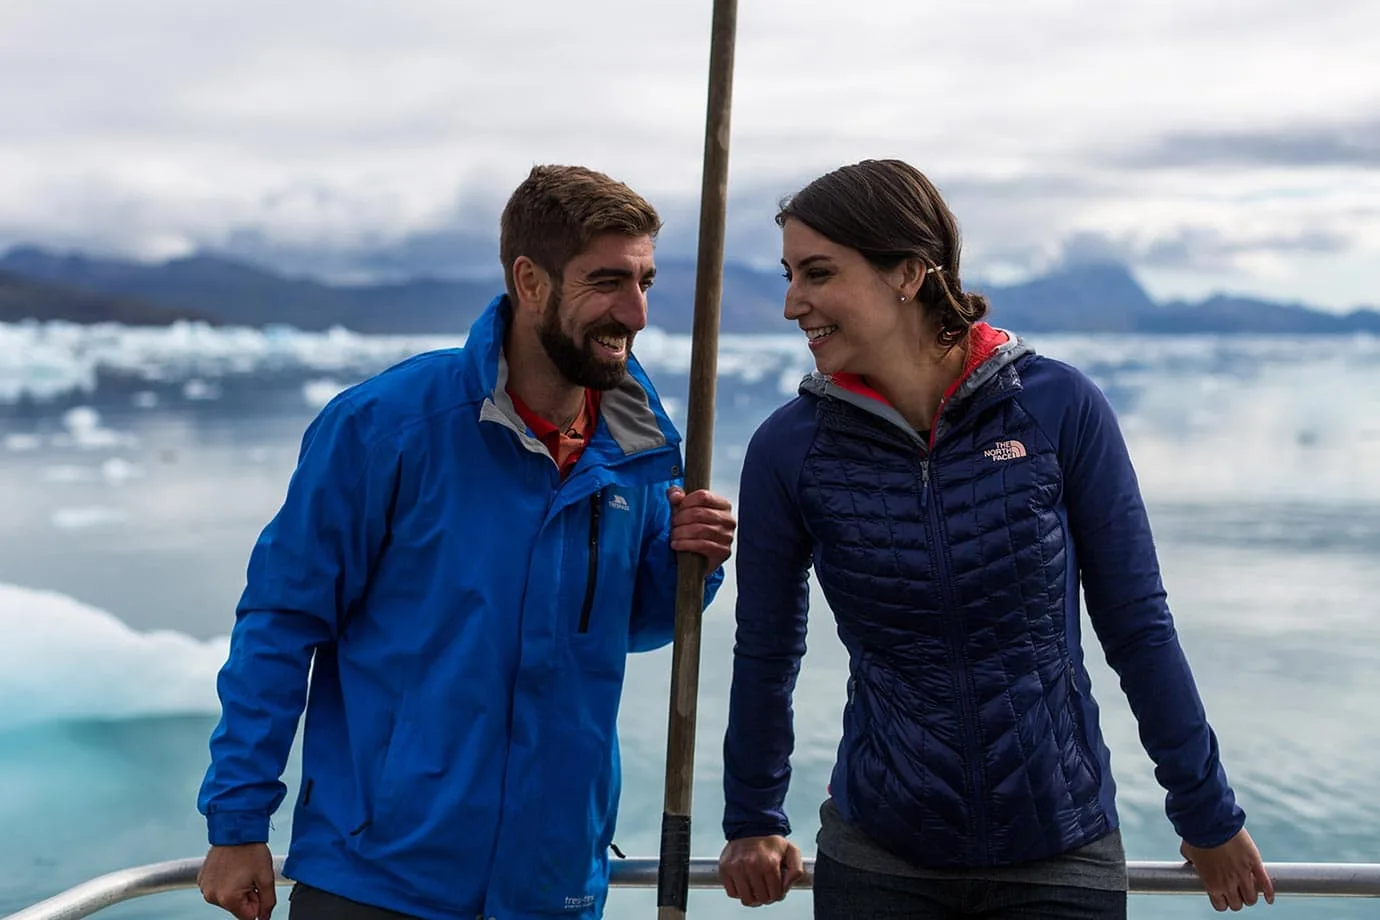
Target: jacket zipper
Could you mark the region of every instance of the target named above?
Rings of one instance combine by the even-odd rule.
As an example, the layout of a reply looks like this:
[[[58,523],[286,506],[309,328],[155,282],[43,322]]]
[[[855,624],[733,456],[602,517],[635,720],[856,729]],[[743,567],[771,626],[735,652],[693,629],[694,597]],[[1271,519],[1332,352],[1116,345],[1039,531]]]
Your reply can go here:
[[[925,505],[934,537],[931,543],[931,553],[936,562],[945,605],[951,616],[950,643],[951,656],[958,669],[956,681],[960,707],[959,721],[963,737],[968,782],[973,794],[975,834],[972,839],[984,846],[988,836],[985,797],[980,766],[983,754],[976,733],[977,714],[973,706],[974,692],[964,653],[966,626],[964,619],[953,598],[952,576],[945,547],[941,540],[941,521],[936,501],[931,500],[930,480],[932,459],[928,456],[921,458],[922,484],[922,501]]]
[[[598,549],[599,525],[602,502],[602,489],[590,496],[590,524],[588,545],[589,557],[587,586],[579,621],[578,633],[584,633],[588,631],[597,584],[598,570]]]

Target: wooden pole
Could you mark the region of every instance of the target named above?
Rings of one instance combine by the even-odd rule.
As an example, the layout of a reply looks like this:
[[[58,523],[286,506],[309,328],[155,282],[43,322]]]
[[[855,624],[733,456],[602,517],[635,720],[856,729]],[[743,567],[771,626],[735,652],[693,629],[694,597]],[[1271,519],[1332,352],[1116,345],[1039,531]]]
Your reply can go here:
[[[692,344],[685,449],[685,488],[687,493],[710,486],[727,196],[731,101],[737,9],[737,0],[714,0],[713,7]],[[706,571],[702,555],[680,552],[668,727],[666,779],[658,880],[658,920],[678,920],[686,915],[689,887],[694,756],[700,653],[701,619]]]

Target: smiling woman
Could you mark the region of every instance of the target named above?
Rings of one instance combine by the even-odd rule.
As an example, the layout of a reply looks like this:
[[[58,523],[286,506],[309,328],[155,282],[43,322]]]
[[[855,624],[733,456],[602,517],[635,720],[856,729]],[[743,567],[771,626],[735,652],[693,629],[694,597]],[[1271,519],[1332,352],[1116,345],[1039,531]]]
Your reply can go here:
[[[785,300],[785,317],[798,323],[806,335],[818,369],[822,374],[869,378],[869,385],[888,393],[893,405],[918,429],[927,429],[943,391],[963,366],[965,350],[957,347],[989,309],[985,296],[963,290],[960,273],[960,237],[957,221],[927,177],[897,161],[864,161],[807,187],[784,206],[776,218],[782,229],[782,262],[789,285]],[[917,368],[934,367],[932,374],[916,375]],[[871,208],[855,206],[856,201],[872,202]]]
[[[750,907],[778,900],[802,872],[784,809],[793,739],[792,693],[805,646],[808,572],[813,569],[849,653],[849,681],[838,754],[823,806],[813,889],[816,919],[874,916],[937,918],[1010,912],[1076,920],[1126,917],[1126,869],[1110,765],[1080,639],[1080,581],[1097,636],[1131,703],[1183,848],[1218,910],[1273,899],[1273,889],[1227,777],[1169,612],[1144,504],[1116,418],[1101,391],[1073,367],[1041,356],[1014,335],[981,321],[988,304],[961,287],[958,224],[931,182],[904,161],[873,160],[842,167],[808,184],[778,214],[787,277],[786,314],[806,331],[818,371],[754,433],[742,467],[735,664],[725,751],[725,845],[720,864],[726,892]]]

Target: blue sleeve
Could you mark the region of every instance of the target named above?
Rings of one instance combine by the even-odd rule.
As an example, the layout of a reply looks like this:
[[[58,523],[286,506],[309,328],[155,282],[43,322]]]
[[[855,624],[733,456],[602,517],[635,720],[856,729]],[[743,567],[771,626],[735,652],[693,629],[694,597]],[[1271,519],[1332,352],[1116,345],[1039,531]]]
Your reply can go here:
[[[790,759],[794,745],[792,698],[806,644],[809,570],[813,544],[798,506],[797,487],[803,462],[813,436],[813,403],[797,399],[769,418],[752,437],[744,459],[739,493],[740,513],[735,571],[737,580],[736,637],[728,723],[724,744],[724,832],[727,839],[790,833],[790,823],[783,809],[791,775]]]
[[[652,651],[668,644],[674,639],[678,574],[678,556],[670,547],[671,507],[665,489],[652,496],[653,518],[648,530],[653,536],[644,546],[639,566],[630,625],[629,647],[632,652]],[[724,572],[721,566],[706,575],[702,610],[711,603],[724,579]],[[683,488],[683,481],[667,483],[667,491],[672,484]]]
[[[1050,413],[1059,412],[1058,425],[1045,431],[1057,431],[1059,456],[1064,480],[1063,496],[1090,619],[1110,666],[1116,671],[1137,723],[1142,744],[1154,764],[1157,781],[1166,791],[1166,812],[1178,835],[1193,846],[1210,847],[1224,843],[1240,830],[1246,817],[1236,801],[1221,763],[1217,738],[1210,726],[1188,662],[1180,644],[1167,601],[1149,521],[1129,454],[1112,407],[1094,383],[1073,368],[1047,361],[1068,373],[1069,386],[1051,388]]]
[[[280,781],[305,703],[310,665],[315,648],[335,639],[344,614],[362,597],[367,579],[384,541],[396,478],[396,464],[371,462],[349,402],[340,396],[314,420],[304,437],[297,466],[280,510],[260,535],[249,559],[246,587],[238,604],[228,658],[217,679],[223,715],[210,740],[211,763],[199,793],[198,808],[207,819],[210,844],[225,845],[267,841],[270,818],[282,802],[287,787]]]

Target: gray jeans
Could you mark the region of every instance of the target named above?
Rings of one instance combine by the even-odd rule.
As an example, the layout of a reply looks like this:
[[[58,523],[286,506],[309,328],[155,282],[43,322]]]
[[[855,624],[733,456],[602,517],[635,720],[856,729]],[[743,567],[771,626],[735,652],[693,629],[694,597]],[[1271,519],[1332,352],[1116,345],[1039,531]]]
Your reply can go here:
[[[959,920],[963,918],[983,918],[987,920],[1125,920],[1127,913],[1126,892],[1034,883],[970,879],[914,878],[874,873],[844,865],[819,852],[814,869],[813,890],[815,920]]]

